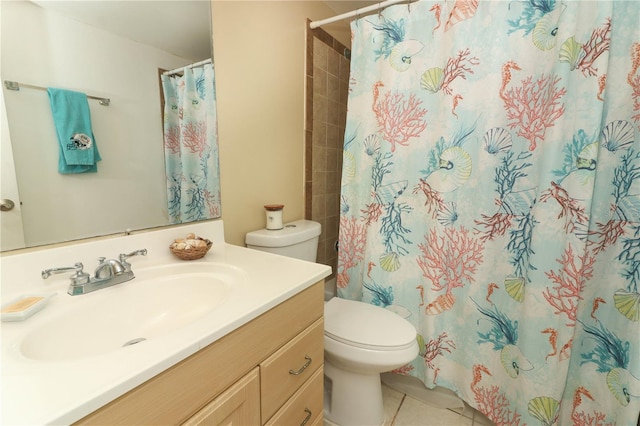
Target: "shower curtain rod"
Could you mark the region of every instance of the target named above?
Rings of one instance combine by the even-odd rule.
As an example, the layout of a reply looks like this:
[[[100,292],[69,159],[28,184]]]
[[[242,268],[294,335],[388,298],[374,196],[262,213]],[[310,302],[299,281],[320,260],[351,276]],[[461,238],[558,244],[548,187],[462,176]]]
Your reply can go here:
[[[188,68],[192,68],[207,64],[212,62],[211,58],[198,62],[192,64],[177,68],[176,69],[164,72],[163,75],[172,75],[181,72],[186,69]]]
[[[312,21],[310,24],[310,28],[313,29],[320,27],[324,25],[364,14],[382,9],[388,6],[399,3],[407,2],[411,3],[411,0],[387,0],[378,3],[378,4],[365,7],[357,9],[353,11],[338,15],[333,17],[318,21]]]

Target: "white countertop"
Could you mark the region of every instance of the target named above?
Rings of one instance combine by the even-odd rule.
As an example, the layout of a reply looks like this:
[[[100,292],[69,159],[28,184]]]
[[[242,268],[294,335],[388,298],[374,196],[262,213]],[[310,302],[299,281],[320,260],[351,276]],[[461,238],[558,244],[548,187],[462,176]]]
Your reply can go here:
[[[40,292],[57,292],[44,309],[25,321],[1,323],[1,394],[0,417],[3,425],[68,424],[78,420],[253,319],[330,274],[330,267],[274,255],[224,243],[221,220],[105,240],[28,253],[0,257],[2,288],[2,304],[21,294]],[[213,247],[203,259],[189,262],[214,269],[222,264],[243,271],[239,285],[242,289],[198,320],[178,330],[109,353],[59,361],[28,360],[20,351],[20,344],[24,336],[64,314],[67,307],[101,296],[101,292],[118,291],[119,286],[133,286],[156,266],[183,262],[172,256],[167,247],[174,238],[184,236],[188,231],[215,241]],[[40,279],[40,270],[52,267],[70,266],[78,260],[89,266],[84,271],[92,271],[96,262],[91,256],[117,257],[117,253],[147,248],[149,255],[130,259],[136,279],[85,295],[71,296],[66,294],[69,274],[61,274],[46,280]]]

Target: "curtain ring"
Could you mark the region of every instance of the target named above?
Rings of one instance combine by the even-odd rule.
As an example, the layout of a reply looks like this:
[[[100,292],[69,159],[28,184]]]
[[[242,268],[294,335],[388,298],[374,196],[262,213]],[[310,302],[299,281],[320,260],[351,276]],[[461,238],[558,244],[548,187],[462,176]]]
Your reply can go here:
[[[381,18],[382,18],[382,13],[381,2],[379,2],[378,7],[378,17]]]

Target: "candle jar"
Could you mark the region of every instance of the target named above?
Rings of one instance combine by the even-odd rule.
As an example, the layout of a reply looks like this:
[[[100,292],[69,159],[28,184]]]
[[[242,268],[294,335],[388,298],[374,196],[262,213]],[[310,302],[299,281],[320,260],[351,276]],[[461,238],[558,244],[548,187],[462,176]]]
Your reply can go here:
[[[266,205],[264,206],[266,214],[266,230],[278,230],[283,229],[283,225],[282,212],[285,205]]]

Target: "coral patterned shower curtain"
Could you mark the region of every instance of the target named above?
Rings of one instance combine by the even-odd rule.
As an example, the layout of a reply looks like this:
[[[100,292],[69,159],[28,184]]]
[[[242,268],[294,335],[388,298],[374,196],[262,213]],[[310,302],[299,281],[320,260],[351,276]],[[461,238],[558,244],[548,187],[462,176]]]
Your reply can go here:
[[[338,295],[394,310],[416,326],[421,354],[397,373],[418,376],[427,387],[442,386],[454,391],[498,425],[606,424],[635,425],[640,405],[640,4],[632,1],[455,1],[402,4],[353,22],[351,75],[343,160],[339,263],[337,273]]]
[[[215,86],[213,65],[209,63],[202,66],[193,68],[185,68],[182,76],[176,75],[172,76],[162,75],[162,83],[165,101],[164,114],[164,144],[169,218],[171,223],[179,223],[220,217],[220,193]]]

